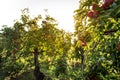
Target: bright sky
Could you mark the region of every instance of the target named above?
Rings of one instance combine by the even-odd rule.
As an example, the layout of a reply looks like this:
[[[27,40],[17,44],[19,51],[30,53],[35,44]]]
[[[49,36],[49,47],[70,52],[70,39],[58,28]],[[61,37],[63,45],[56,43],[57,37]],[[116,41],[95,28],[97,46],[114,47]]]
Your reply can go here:
[[[48,13],[58,21],[59,25],[59,27],[67,31],[71,31],[72,32],[74,28],[73,26],[74,26],[73,14],[74,10],[78,8],[79,4],[79,0],[1,0],[0,3],[0,28],[1,30],[1,26],[4,25],[12,26],[14,22],[12,22],[16,19],[20,19],[21,11],[21,10],[25,8],[29,8],[30,12],[30,15],[33,16],[37,16],[38,14],[42,14],[46,13],[44,11],[44,9],[48,9]]]

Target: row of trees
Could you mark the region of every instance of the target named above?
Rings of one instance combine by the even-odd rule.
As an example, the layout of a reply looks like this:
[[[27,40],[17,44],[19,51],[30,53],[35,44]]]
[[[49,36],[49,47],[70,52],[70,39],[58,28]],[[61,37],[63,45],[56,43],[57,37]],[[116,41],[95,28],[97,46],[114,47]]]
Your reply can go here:
[[[29,15],[29,10],[25,8],[22,12],[21,19],[15,21],[13,27],[9,27],[5,25],[4,25],[0,35],[0,74],[0,80],[34,80],[32,79],[39,80],[58,80],[56,79],[63,80],[107,80],[112,79],[119,80],[120,78],[120,62],[119,64],[120,56],[120,36],[119,38],[120,32],[119,28],[120,26],[120,21],[119,17],[120,13],[119,6],[120,8],[120,1],[118,0],[103,0],[105,1],[99,0],[80,0],[80,4],[79,8],[75,11],[74,20],[75,18],[75,32],[73,33],[66,32],[57,28],[57,21],[53,18],[47,14],[46,14],[44,19],[41,15],[39,15],[33,18]]]

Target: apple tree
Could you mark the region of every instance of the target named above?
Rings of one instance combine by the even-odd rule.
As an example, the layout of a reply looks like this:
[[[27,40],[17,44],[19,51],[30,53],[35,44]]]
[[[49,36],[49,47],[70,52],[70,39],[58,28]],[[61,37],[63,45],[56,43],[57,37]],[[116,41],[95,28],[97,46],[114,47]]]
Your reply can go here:
[[[17,74],[21,74],[27,71],[34,70],[34,77],[36,80],[46,78],[49,76],[52,78],[56,78],[54,77],[60,78],[64,78],[60,76],[65,74],[63,73],[66,73],[67,66],[66,59],[67,54],[71,46],[71,35],[63,30],[58,29],[57,26],[57,21],[53,18],[47,14],[46,14],[44,18],[40,15],[37,16],[32,18],[29,14],[29,10],[28,9],[24,9],[22,12],[21,19],[19,20],[15,20],[13,27],[6,27],[8,26],[3,27],[1,35],[2,35],[1,40],[0,38],[2,44],[0,46],[3,46],[0,55],[0,60],[2,56],[2,63],[0,63],[2,67],[0,70],[0,71],[4,73],[2,76],[4,76],[4,78],[9,77],[11,77],[11,79],[16,78],[16,80],[19,75]],[[64,59],[63,57],[64,55]]]
[[[74,12],[76,13],[74,17],[75,19],[75,34],[77,38],[77,42],[76,45],[77,47],[81,47],[84,51],[82,54],[84,55],[83,65],[84,65],[82,69],[82,78],[84,79],[85,75],[88,79],[92,80],[107,79],[119,79],[120,65],[118,61],[120,60],[119,44],[120,39],[119,35],[120,30],[119,29],[120,25],[119,20],[120,22],[120,9],[119,11],[120,1],[118,0],[81,0],[83,1],[79,1],[80,5],[78,9]],[[79,48],[78,52],[81,51]]]
[[[39,65],[42,67],[42,65],[39,64],[40,63],[44,65],[43,67],[46,67],[46,69],[50,69],[52,67],[52,68],[55,68],[52,70],[54,72],[54,69],[55,69],[55,74],[61,74],[61,71],[64,68],[65,69],[65,67],[63,67],[62,69],[55,69],[56,67],[52,65],[56,65],[57,66],[57,68],[59,67],[60,64],[59,65],[57,61],[61,58],[60,56],[64,55],[64,56],[67,55],[67,51],[69,50],[69,47],[70,47],[71,42],[70,39],[72,39],[70,38],[70,34],[65,32],[66,31],[60,30],[55,27],[57,26],[56,20],[48,15],[46,15],[45,18],[43,18],[39,16],[33,19],[31,19],[29,20],[29,18],[27,19],[29,21],[25,22],[26,25],[24,25],[24,28],[27,28],[27,30],[23,38],[23,45],[22,45],[24,48],[23,49],[24,51],[28,52],[28,54],[27,54],[28,57],[28,54],[30,55],[32,55],[32,54],[29,54],[30,53],[33,52],[34,53],[34,59],[35,59],[35,55],[36,55],[37,58],[36,58],[36,61],[37,61],[36,66],[39,66]],[[51,75],[53,76],[54,73],[49,72],[50,70],[43,71],[46,73],[48,72]],[[37,50],[38,50],[39,54],[37,54],[37,55],[35,54],[35,50],[37,48]],[[41,22],[41,24],[38,24],[38,22]],[[24,16],[26,16],[26,14]],[[63,74],[64,72],[62,72]],[[23,17],[23,18],[25,18]],[[39,59],[39,60],[38,60]],[[35,61],[35,60],[34,61]],[[46,64],[45,64],[46,63]],[[61,63],[62,64],[62,63]],[[51,74],[50,73],[51,73]],[[58,76],[59,76],[59,75]]]

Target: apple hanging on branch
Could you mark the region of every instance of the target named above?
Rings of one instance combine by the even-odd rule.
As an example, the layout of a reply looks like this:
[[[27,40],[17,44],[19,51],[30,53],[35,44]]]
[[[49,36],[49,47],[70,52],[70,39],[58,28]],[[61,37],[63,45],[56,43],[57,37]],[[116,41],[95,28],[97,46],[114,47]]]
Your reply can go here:
[[[83,47],[87,45],[86,43],[87,42],[82,39],[80,39],[81,43],[81,44]]]
[[[82,46],[86,46],[86,42],[82,42],[81,44]]]
[[[100,7],[103,9],[107,9],[115,0],[104,0],[104,4]]]
[[[93,18],[96,19],[100,13],[99,10],[100,8],[98,4],[93,4],[92,7],[92,11],[88,12],[87,15],[89,18]]]
[[[94,11],[98,11],[100,7],[99,6],[99,5],[95,3],[95,4],[92,5],[92,10]]]
[[[98,17],[99,13],[98,11],[91,11],[87,13],[87,15],[89,18],[93,18],[96,19]]]
[[[92,6],[92,11],[88,12],[87,15],[89,18],[93,18],[96,19],[100,13],[101,8],[102,9],[106,9],[112,4],[114,4],[112,3],[116,0],[104,0],[104,2],[102,6],[101,7],[97,4],[95,2]]]
[[[90,18],[95,18],[95,16],[94,12],[90,11],[91,12],[88,12],[87,16]]]

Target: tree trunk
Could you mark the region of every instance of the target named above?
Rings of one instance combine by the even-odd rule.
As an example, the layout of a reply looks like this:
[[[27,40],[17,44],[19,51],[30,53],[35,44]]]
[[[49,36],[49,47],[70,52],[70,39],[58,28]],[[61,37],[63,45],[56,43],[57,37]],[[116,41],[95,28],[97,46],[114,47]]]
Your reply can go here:
[[[84,78],[84,54],[82,54],[81,57],[81,66],[82,76],[82,80],[86,80]]]
[[[39,52],[38,53],[38,48],[35,48],[34,51],[34,63],[35,67],[34,72],[35,80],[42,80],[46,77],[45,76],[40,70],[38,58]]]

